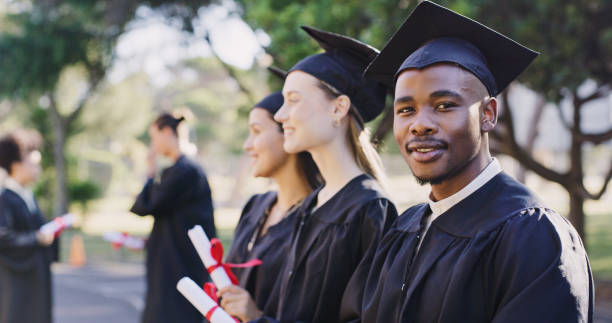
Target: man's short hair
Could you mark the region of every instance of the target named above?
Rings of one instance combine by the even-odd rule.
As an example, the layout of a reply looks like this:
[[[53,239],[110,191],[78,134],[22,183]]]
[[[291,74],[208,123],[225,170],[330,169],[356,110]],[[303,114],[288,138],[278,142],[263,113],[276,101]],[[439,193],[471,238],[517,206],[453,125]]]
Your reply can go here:
[[[0,167],[4,169],[10,176],[11,172],[11,165],[14,163],[18,163],[22,161],[28,153],[40,149],[41,143],[41,137],[37,131],[21,129],[5,135],[0,138]]]

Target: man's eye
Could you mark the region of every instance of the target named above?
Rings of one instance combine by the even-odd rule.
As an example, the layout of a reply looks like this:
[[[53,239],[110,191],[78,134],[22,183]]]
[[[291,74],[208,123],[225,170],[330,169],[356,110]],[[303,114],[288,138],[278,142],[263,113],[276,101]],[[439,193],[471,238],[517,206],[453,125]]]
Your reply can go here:
[[[414,108],[409,106],[404,106],[406,107],[401,107],[397,109],[396,113],[399,114],[404,114],[413,112],[415,110]]]
[[[437,110],[445,110],[453,107],[457,105],[456,104],[449,102],[442,102],[444,103],[437,104],[435,108]]]

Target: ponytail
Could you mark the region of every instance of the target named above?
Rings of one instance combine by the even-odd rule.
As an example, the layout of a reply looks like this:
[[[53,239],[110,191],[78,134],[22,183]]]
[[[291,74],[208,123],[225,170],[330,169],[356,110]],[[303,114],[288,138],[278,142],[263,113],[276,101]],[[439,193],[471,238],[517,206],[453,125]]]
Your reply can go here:
[[[174,134],[178,136],[178,130],[177,130],[180,123],[185,120],[185,117],[183,116],[176,118],[172,115],[169,113],[165,112],[165,113],[160,114],[156,120],[154,122],[154,126],[155,124],[160,131],[164,128],[168,127],[172,130]]]

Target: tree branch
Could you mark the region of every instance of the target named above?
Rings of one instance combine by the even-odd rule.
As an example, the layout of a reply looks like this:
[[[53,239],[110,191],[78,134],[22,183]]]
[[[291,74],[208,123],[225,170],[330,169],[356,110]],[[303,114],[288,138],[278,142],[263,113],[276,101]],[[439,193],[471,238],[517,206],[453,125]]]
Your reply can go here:
[[[589,142],[595,144],[600,144],[611,139],[612,139],[612,128],[602,133],[597,133],[589,134],[581,133],[577,134],[577,139],[580,141],[585,142]]]
[[[612,164],[611,164],[607,174],[605,177],[603,185],[599,192],[595,194],[590,193],[584,186],[582,182],[581,184],[581,195],[586,198],[594,200],[598,200],[602,197],[606,190],[609,183],[612,179]]]
[[[565,187],[569,186],[566,175],[558,172],[546,167],[534,159],[531,155],[520,146],[516,140],[512,112],[508,99],[508,91],[505,91],[502,95],[502,99],[504,107],[504,114],[501,118],[505,123],[507,135],[502,143],[505,147],[501,151],[510,156],[516,159],[525,167],[542,177],[559,184]]]
[[[565,118],[563,114],[562,108],[561,106],[557,106],[555,110],[557,111],[559,118],[562,124],[568,131],[572,131],[573,127]]]
[[[604,96],[608,90],[609,90],[607,86],[603,85],[605,86],[601,86],[594,91],[594,92],[587,96],[583,98],[578,97],[576,92],[574,92],[577,99],[578,106],[582,106],[586,103],[592,100],[598,99]]]
[[[247,96],[248,100],[252,103],[256,102],[254,95],[243,83],[237,75],[231,66],[230,66],[223,61],[215,50],[209,36],[207,31],[204,37],[210,48],[212,53],[226,71],[229,75],[231,77],[236,81],[238,85],[240,90]]]
[[[393,120],[394,116],[393,107],[389,108],[387,107],[384,114],[383,118],[378,125],[372,136],[371,141],[376,144],[377,148],[381,148],[384,139],[391,130],[393,126]]]
[[[104,73],[100,74],[101,73],[92,73],[89,79],[89,86],[83,95],[79,99],[75,109],[64,119],[67,125],[71,124],[78,118],[91,95],[97,88],[101,82],[103,78]]]

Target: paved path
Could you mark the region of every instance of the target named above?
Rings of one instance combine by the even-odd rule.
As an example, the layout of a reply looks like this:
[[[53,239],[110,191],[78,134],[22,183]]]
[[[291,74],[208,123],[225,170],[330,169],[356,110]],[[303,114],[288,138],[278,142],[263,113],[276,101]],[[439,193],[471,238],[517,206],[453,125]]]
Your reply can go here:
[[[84,267],[76,269],[67,265],[57,264],[53,266],[54,302],[54,323],[135,323],[139,322],[140,313],[144,306],[144,295],[145,287],[143,266],[138,264],[104,263],[98,263]]]

